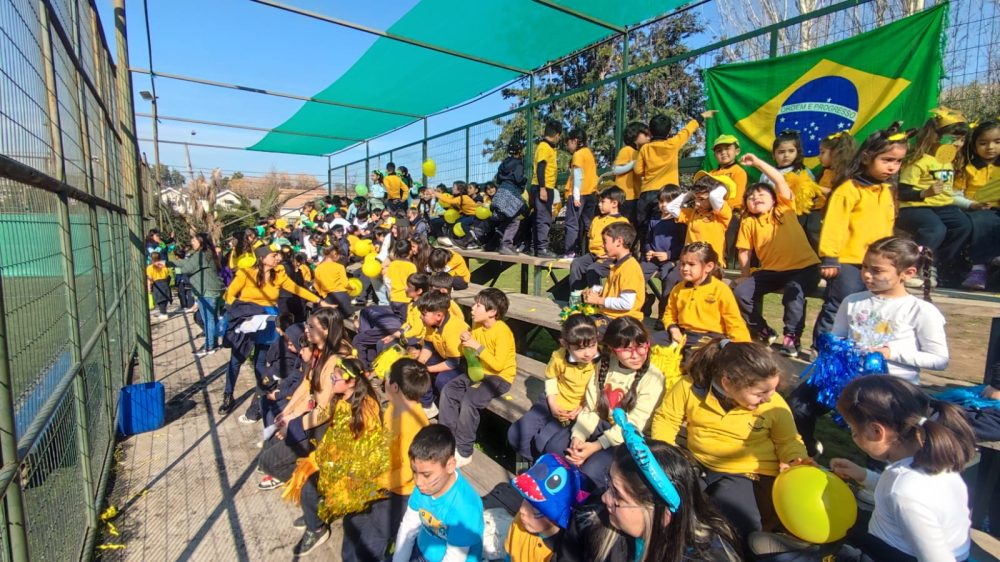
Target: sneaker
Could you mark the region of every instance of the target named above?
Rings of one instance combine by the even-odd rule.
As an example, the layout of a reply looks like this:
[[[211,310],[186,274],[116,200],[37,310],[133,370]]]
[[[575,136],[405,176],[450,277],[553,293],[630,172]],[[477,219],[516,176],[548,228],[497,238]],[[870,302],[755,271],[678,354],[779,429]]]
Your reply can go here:
[[[444,246],[450,247],[454,246],[454,243],[450,238],[446,237],[438,237],[436,240],[437,244]]]
[[[987,278],[987,271],[977,269],[971,271],[964,280],[961,285],[962,289],[981,291],[986,290]]]
[[[428,419],[432,419],[438,417],[439,413],[438,407],[434,404],[432,404],[428,407],[423,407],[425,415]]]
[[[777,333],[769,327],[765,327],[758,331],[757,337],[758,341],[767,345],[773,345],[777,340]]]
[[[535,252],[535,256],[539,258],[548,259],[558,259],[559,257],[558,255],[548,250],[539,250]]]
[[[293,551],[296,556],[302,557],[308,555],[327,540],[331,534],[329,527],[325,527],[319,531],[314,532],[307,529]]]
[[[465,245],[465,249],[468,250],[477,250],[481,249],[481,247],[478,243],[474,241],[470,241]]]
[[[498,250],[499,255],[512,256],[516,256],[520,254],[515,248],[505,246],[501,246]]]
[[[299,516],[292,524],[293,528],[302,530],[307,528],[305,521],[304,516]]]
[[[213,348],[214,349],[206,350],[200,350],[194,353],[195,356],[199,358],[203,358],[210,355],[214,354],[217,350]]]
[[[254,424],[260,421],[260,419],[255,419],[248,417],[245,413],[238,418],[239,423],[244,424]]]
[[[575,252],[568,252],[563,255],[561,259],[571,261],[577,257]]]
[[[472,462],[472,456],[466,456],[456,453],[456,467],[459,468],[466,466]]]
[[[782,355],[789,357],[798,357],[801,347],[799,338],[792,335],[784,335],[783,344],[781,350]]]
[[[272,490],[280,487],[285,483],[269,475],[267,475],[259,482],[258,487],[261,490]]]

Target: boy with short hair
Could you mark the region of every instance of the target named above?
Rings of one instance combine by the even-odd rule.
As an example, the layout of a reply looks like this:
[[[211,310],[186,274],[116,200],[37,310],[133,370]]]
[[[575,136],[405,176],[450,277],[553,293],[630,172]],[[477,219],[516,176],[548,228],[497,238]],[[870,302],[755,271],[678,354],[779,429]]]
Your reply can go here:
[[[440,424],[424,426],[414,438],[409,450],[409,455],[416,488],[410,497],[407,510],[400,524],[392,562],[408,562],[412,560],[425,560],[429,562],[460,560],[479,562],[482,554],[483,508],[481,498],[471,485],[457,470],[455,463],[455,441],[450,429]]]
[[[446,384],[461,374],[462,353],[461,348],[461,335],[469,329],[461,315],[454,314],[451,310],[451,297],[436,291],[430,291],[418,298],[417,305],[424,329],[422,349],[418,360],[427,366],[429,371],[434,377],[433,389],[440,393]],[[428,412],[428,418],[436,417],[437,409],[433,404],[434,392],[428,391],[420,402]]]
[[[738,162],[740,151],[738,140],[734,135],[721,134],[712,145],[714,155],[718,166],[707,173],[713,177],[725,176],[731,179],[735,186],[734,192],[728,195],[727,202],[733,211],[733,217],[727,229],[725,237],[726,245],[726,254],[732,259],[736,254],[735,248],[736,240],[739,231],[746,188],[748,180],[747,173]]]
[[[642,178],[641,189],[636,212],[636,225],[639,230],[644,231],[655,206],[659,191],[667,184],[679,185],[679,155],[680,151],[704,120],[712,117],[717,110],[710,110],[701,113],[699,117],[691,120],[675,136],[669,137],[673,124],[668,116],[662,114],[654,116],[650,122],[651,141],[640,148],[633,171]]]
[[[383,425],[389,438],[389,471],[383,476],[379,487],[388,490],[388,498],[377,501],[369,505],[365,512],[346,516],[344,520],[344,539],[342,549],[342,558],[345,562],[360,561],[381,562],[391,540],[395,538],[414,487],[414,477],[408,456],[408,452],[418,432],[430,424],[419,404],[420,397],[430,388],[430,376],[425,367],[413,359],[403,358],[396,361],[390,369],[385,388],[389,403],[383,414]]]
[[[556,148],[561,138],[562,132],[562,124],[556,121],[548,121],[545,126],[544,137],[537,145],[534,156],[534,174],[529,195],[531,207],[534,213],[533,246],[536,257],[552,259],[558,257],[549,249],[549,233],[553,220],[552,214],[555,192],[555,185],[557,173],[557,155]]]
[[[629,222],[616,222],[605,227],[602,233],[602,237],[605,253],[612,262],[607,280],[601,288],[593,287],[584,291],[581,296],[584,303],[599,305],[601,314],[611,319],[628,315],[643,322],[643,307],[645,300],[645,280],[641,267],[636,259],[630,254],[630,249],[636,237],[636,229]]]
[[[641,246],[641,267],[647,280],[655,276],[660,279],[659,308],[662,316],[662,310],[673,287],[680,279],[680,271],[675,267],[683,247],[686,234],[686,225],[678,223],[669,211],[669,206],[672,201],[682,195],[679,186],[669,184],[660,191],[658,196],[659,212],[649,222],[649,226]]]
[[[586,133],[581,129],[575,129],[568,134],[565,145],[572,156],[569,173],[565,189],[565,207],[566,211],[565,224],[565,258],[574,259],[579,251],[578,237],[588,234],[598,200],[596,193],[598,182],[596,161],[593,152],[586,145]]]
[[[628,219],[620,214],[620,206],[625,202],[625,192],[617,186],[613,186],[601,191],[598,208],[601,215],[593,219],[590,226],[588,252],[572,260],[568,279],[571,290],[581,290],[587,286],[598,283],[600,279],[607,276],[611,265],[605,260],[606,256],[603,248],[602,234],[605,227],[611,224],[619,222],[628,222]]]
[[[508,297],[497,288],[486,288],[476,295],[471,311],[473,329],[460,335],[462,346],[476,352],[484,373],[482,380],[472,380],[469,373],[463,373],[446,384],[441,390],[439,423],[451,428],[454,432],[457,444],[457,466],[462,467],[470,462],[480,418],[480,411],[491,401],[507,392],[510,388],[516,375],[516,351],[513,333],[503,320],[509,306]]]
[[[386,190],[388,209],[394,212],[405,209],[406,196],[408,192],[408,188],[403,180],[396,173],[396,167],[393,162],[389,162],[386,166],[386,175],[383,180],[383,185]]]

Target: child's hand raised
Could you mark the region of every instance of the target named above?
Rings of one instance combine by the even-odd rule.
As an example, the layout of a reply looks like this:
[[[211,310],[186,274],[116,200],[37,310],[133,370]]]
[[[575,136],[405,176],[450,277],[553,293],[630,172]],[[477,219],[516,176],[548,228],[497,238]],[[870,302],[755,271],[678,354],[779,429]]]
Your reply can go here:
[[[713,117],[719,111],[717,110],[708,110],[701,113],[701,117],[704,119],[709,119]]]
[[[850,479],[860,483],[864,481],[867,475],[866,470],[858,465],[846,459],[840,458],[833,458],[830,463],[830,469],[838,476],[845,479]]]
[[[739,164],[745,166],[751,166],[756,167],[757,163],[759,162],[759,158],[755,154],[751,153],[747,153],[740,157]]]

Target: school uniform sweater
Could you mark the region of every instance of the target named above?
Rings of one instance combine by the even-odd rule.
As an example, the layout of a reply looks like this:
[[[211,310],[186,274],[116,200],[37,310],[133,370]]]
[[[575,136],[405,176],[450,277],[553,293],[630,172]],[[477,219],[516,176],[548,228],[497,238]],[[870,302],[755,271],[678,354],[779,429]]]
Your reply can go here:
[[[725,235],[732,218],[732,210],[726,202],[719,210],[710,209],[706,210],[691,208],[680,209],[676,222],[687,225],[685,244],[701,241],[709,243],[716,252],[720,259],[724,259],[725,253]]]
[[[612,263],[610,267],[610,272],[601,292],[602,301],[601,313],[612,319],[624,316],[630,316],[642,322],[643,318],[642,310],[646,295],[645,286],[645,278],[640,265],[630,253]]]
[[[421,429],[430,423],[419,404],[408,404],[403,408],[398,408],[391,400],[383,413],[383,425],[388,436],[389,450],[389,469],[381,478],[379,488],[383,488],[394,494],[409,496],[414,490],[413,474],[408,454],[409,448],[415,436]]]
[[[870,244],[879,239],[892,235],[896,211],[892,193],[888,184],[871,182],[859,177],[847,181],[835,188],[828,200],[826,212],[818,246],[818,252],[822,266],[837,266],[841,263],[860,265]]]
[[[551,396],[555,395],[557,404],[563,409],[572,410],[582,405],[587,386],[595,371],[594,362],[580,363],[572,360],[571,356],[564,347],[553,351],[545,372],[545,396]]]
[[[407,280],[409,276],[417,272],[416,265],[407,260],[395,259],[388,264],[384,277],[385,281],[389,289],[389,298],[392,303],[408,303],[412,300],[406,294]]]
[[[634,166],[638,151],[630,145],[624,145],[619,151],[614,162],[615,168],[624,167],[629,168],[615,176],[615,185],[624,191],[625,195],[627,201],[634,201],[638,196],[641,189],[642,178],[634,172]]]
[[[769,402],[759,405],[754,411],[735,405],[727,408],[719,398],[716,390],[697,387],[690,378],[685,376],[668,391],[653,418],[651,437],[674,445],[682,423],[687,423],[687,448],[701,464],[713,471],[734,474],[753,474],[775,476],[779,473],[779,464],[806,458],[808,454],[798,434],[789,406],[779,394],[773,394]]]
[[[589,244],[588,251],[596,257],[601,258],[605,256],[603,241],[603,229],[612,224],[622,222],[628,222],[628,219],[618,214],[610,214],[606,215],[600,215],[593,218],[590,228],[589,235]]]
[[[731,289],[715,277],[709,276],[700,284],[689,282],[678,283],[671,291],[663,318],[664,325],[669,327],[675,325],[683,330],[704,333],[721,333],[733,341],[750,342],[750,334]]]
[[[384,177],[383,184],[386,190],[388,200],[399,200],[404,199],[408,188],[400,177],[395,174],[390,174]]]
[[[898,195],[900,208],[917,207],[941,207],[954,204],[954,179],[955,175],[952,163],[940,163],[935,156],[930,154],[926,154],[906,165],[900,170],[899,177],[900,190]],[[920,193],[938,181],[942,182],[944,187],[941,193],[927,198],[922,197]]]
[[[747,174],[743,167],[735,162],[729,166],[717,168],[709,172],[709,175],[716,177],[723,176],[728,177],[733,180],[736,187],[735,191],[727,198],[727,202],[732,209],[742,209],[744,202],[744,197],[748,180]]]
[[[760,269],[771,271],[788,271],[800,269],[818,264],[819,260],[809,244],[802,226],[796,218],[791,201],[784,200],[779,195],[777,204],[771,211],[758,215],[747,215],[742,219],[736,245],[738,250],[749,250],[755,252],[760,262]]]
[[[462,215],[469,216],[475,216],[477,204],[474,199],[467,195],[453,195],[442,193],[438,196],[438,200],[441,206],[458,209]]]
[[[567,200],[577,192],[580,197],[595,194],[598,183],[596,160],[593,153],[589,147],[582,147],[575,151],[572,156],[570,164],[570,173],[565,188],[565,195]]]
[[[487,328],[481,324],[475,324],[470,334],[483,348],[477,352],[478,358],[487,375],[495,375],[512,384],[516,375],[516,351],[514,335],[508,325],[502,320],[497,320],[493,327]]]
[[[324,260],[315,268],[313,285],[318,294],[324,298],[329,294],[333,292],[348,292],[348,279],[346,268],[338,262],[328,260]]]
[[[1000,205],[1000,167],[995,163],[988,163],[975,156],[972,162],[965,166],[961,174],[957,175],[954,186],[955,190],[963,192],[965,198],[978,202]]]
[[[469,329],[461,315],[455,315],[448,311],[440,325],[435,327],[427,327],[424,336],[425,346],[430,346],[442,358],[446,360],[457,360],[462,356],[460,335]]]
[[[446,269],[448,273],[454,277],[459,277],[463,279],[468,283],[471,279],[471,273],[463,256],[452,250],[450,260],[446,264]]]
[[[547,140],[543,139],[537,144],[534,155],[534,176],[532,180],[534,185],[550,189],[554,189],[556,184],[557,170],[557,155],[555,147]]]
[[[276,305],[281,289],[314,303],[320,300],[315,294],[295,283],[287,274],[283,266],[277,266],[273,269],[274,275],[273,282],[269,281],[270,274],[265,274],[265,280],[263,285],[258,285],[256,279],[257,269],[242,269],[237,272],[224,297],[226,303],[231,304],[238,299],[242,301],[257,304],[264,307],[272,307]]]
[[[692,119],[677,134],[670,138],[654,140],[644,145],[639,151],[634,170],[642,179],[641,192],[657,191],[668,184],[680,185],[678,167],[680,150],[699,127],[698,121]]]

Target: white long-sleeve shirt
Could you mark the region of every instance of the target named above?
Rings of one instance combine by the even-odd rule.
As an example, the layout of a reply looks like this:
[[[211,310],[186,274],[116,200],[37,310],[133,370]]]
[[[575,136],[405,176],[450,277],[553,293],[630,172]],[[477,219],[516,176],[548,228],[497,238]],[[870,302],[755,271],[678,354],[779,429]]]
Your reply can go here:
[[[896,298],[886,298],[874,295],[869,290],[847,296],[841,304],[835,320],[832,332],[837,336],[850,338],[863,348],[889,347],[890,356],[887,362],[890,375],[918,384],[920,369],[943,370],[948,366],[949,356],[945,332],[945,318],[935,306],[912,295]]]
[[[967,559],[970,551],[970,518],[967,487],[959,473],[947,472],[930,475],[912,467],[912,456],[888,465],[881,475],[870,470],[863,485],[874,492],[875,507],[868,529],[870,533],[895,548],[915,557],[921,562],[953,562]]]

